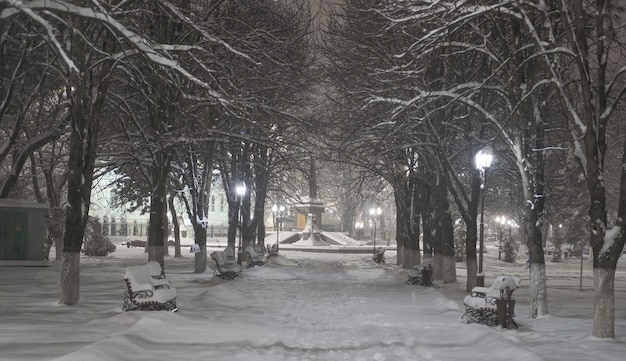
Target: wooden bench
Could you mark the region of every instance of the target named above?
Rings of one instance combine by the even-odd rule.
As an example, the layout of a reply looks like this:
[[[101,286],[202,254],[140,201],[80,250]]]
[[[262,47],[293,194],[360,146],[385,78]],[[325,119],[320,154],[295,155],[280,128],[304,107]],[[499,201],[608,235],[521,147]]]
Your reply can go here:
[[[178,310],[176,303],[176,289],[170,285],[159,263],[155,261],[150,261],[146,265],[128,266],[123,277],[128,289],[124,293],[124,304],[122,309],[125,311],[136,310],[165,310],[174,312]]]
[[[124,245],[124,244],[128,247],[126,248],[137,247],[146,247],[147,243],[147,241],[137,240],[130,240],[121,244]]]
[[[474,287],[470,295],[465,296],[464,300],[465,312],[461,317],[468,323],[477,323],[492,326],[500,325],[504,328],[517,328],[517,325],[513,319],[515,301],[511,294],[520,286],[520,279],[518,276],[506,275],[497,276],[490,288],[482,287]]]
[[[432,266],[429,264],[428,266],[424,266],[418,265],[414,266],[409,272],[407,283],[408,284],[414,285],[418,284],[424,286],[433,286],[432,279]]]
[[[248,256],[249,261],[247,267],[262,266],[264,265],[265,257],[264,252],[259,250],[255,246],[251,245],[248,245],[245,249],[246,252]]]
[[[231,247],[227,247],[222,251],[215,251],[210,254],[210,257],[215,261],[218,272],[217,276],[222,279],[226,279],[230,280],[234,279],[239,276],[240,268],[235,257],[235,250]]]

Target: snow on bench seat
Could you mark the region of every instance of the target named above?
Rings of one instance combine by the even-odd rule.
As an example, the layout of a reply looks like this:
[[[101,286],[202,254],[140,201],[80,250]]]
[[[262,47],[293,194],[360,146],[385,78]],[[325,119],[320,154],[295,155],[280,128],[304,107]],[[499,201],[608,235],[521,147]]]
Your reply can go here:
[[[492,326],[499,323],[497,316],[498,310],[498,302],[502,301],[506,303],[513,300],[512,294],[520,285],[520,279],[518,276],[502,275],[497,277],[489,288],[483,287],[474,287],[469,295],[465,296],[463,302],[466,310],[462,316],[468,323],[473,322],[484,324]],[[514,324],[512,310],[512,306],[506,306],[511,307],[509,321]],[[508,309],[500,312],[509,312]]]

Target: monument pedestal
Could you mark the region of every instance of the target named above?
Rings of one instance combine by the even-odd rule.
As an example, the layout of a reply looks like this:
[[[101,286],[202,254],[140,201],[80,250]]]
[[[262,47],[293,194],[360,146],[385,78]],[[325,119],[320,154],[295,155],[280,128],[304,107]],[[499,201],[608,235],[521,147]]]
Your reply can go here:
[[[299,246],[329,246],[329,244],[321,239],[321,232],[317,225],[315,221],[315,216],[312,214],[308,214],[307,221],[305,226],[301,233],[301,237],[299,241],[295,242],[294,245]]]

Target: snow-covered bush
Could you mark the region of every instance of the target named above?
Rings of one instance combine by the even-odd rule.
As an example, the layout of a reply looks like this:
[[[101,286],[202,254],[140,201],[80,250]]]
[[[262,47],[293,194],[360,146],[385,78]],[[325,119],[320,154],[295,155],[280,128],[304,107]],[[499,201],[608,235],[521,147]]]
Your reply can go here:
[[[98,218],[90,217],[85,234],[85,237],[83,247],[83,254],[90,256],[105,256],[115,251],[116,246],[105,237],[102,234],[102,226]]]
[[[553,240],[554,246],[554,250],[553,252],[551,261],[554,262],[561,262],[562,260],[562,254],[563,254],[561,246],[562,246],[562,242],[558,239]]]
[[[504,252],[504,262],[513,263],[515,262],[517,254],[517,244],[510,236],[505,239],[503,248]]]

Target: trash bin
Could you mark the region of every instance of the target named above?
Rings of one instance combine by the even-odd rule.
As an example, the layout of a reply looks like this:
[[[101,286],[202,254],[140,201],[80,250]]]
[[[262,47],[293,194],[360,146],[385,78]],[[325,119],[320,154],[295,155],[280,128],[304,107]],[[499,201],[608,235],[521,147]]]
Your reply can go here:
[[[514,315],[515,299],[509,299],[501,298],[496,300],[496,310],[498,323],[503,327],[501,328],[513,329],[518,327],[513,318]]]

